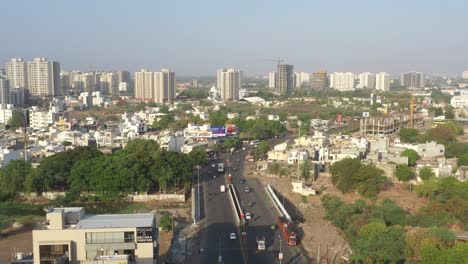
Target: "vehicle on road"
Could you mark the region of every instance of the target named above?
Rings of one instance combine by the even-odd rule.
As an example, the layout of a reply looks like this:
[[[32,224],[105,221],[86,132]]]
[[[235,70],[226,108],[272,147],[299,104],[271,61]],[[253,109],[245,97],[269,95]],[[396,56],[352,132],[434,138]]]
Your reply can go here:
[[[223,259],[222,256],[218,256],[218,262],[216,263],[221,264],[223,263]]]
[[[288,244],[288,245],[295,246],[297,245],[297,236],[295,232],[293,230],[293,224],[289,222],[286,218],[282,217],[278,217],[278,225],[284,237]]]
[[[225,185],[220,185],[220,192],[225,192]]]
[[[247,181],[244,179],[240,179],[239,182],[241,184],[243,184]]]
[[[258,250],[264,250],[266,249],[265,238],[265,237],[258,239],[257,237],[257,246]]]
[[[251,191],[251,190],[248,186],[246,187],[245,188],[245,192],[247,192],[247,193]]]
[[[230,233],[230,239],[233,240],[237,239],[236,233]]]
[[[213,168],[217,167],[216,166],[214,162],[211,166]]]
[[[249,220],[252,218],[251,214],[250,213],[246,213],[245,216],[246,219]]]
[[[223,171],[224,173],[224,163],[218,163],[218,172],[222,173]]]

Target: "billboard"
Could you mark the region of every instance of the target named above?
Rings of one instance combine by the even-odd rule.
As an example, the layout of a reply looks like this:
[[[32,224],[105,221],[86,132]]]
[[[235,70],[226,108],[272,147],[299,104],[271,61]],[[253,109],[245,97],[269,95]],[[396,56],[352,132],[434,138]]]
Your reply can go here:
[[[136,230],[136,239],[137,243],[146,243],[153,242],[153,227],[137,227]]]
[[[236,125],[232,124],[230,124],[226,126],[226,134],[236,134],[237,132]]]
[[[218,135],[225,135],[226,133],[226,127],[222,126],[216,126],[218,127],[213,127],[211,128],[212,134],[213,136]]]

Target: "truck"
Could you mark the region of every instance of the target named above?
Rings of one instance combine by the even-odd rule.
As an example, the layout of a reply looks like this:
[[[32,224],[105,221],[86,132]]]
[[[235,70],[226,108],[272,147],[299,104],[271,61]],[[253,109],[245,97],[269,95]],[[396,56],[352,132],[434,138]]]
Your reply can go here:
[[[225,185],[220,185],[220,192],[225,192]]]
[[[285,217],[278,217],[278,225],[285,239],[290,246],[296,246],[297,244],[297,236],[293,229],[293,224],[288,221]]]
[[[218,163],[218,172],[222,173],[223,171],[224,173],[224,163]]]
[[[257,236],[257,246],[258,250],[262,250],[262,251],[266,249],[265,238],[265,237],[259,239]]]

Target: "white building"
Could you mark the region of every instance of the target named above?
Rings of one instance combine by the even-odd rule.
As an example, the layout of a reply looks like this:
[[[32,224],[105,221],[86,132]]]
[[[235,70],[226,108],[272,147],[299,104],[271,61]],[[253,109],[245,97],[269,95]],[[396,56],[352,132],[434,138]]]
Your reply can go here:
[[[368,72],[364,72],[364,73],[359,74],[359,83],[361,88],[363,88],[374,89],[376,84],[376,75],[372,73]]]
[[[462,78],[464,79],[468,79],[468,70],[464,71],[462,74]]]
[[[378,90],[385,91],[389,91],[390,89],[390,76],[388,73],[384,72],[379,72],[381,73],[376,74],[376,87],[374,87]]]
[[[294,78],[295,86],[296,88],[300,88],[304,86],[309,86],[310,84],[310,74],[305,72],[295,72],[294,74]]]
[[[127,92],[128,88],[128,86],[127,82],[120,82],[118,86],[119,93],[120,92]]]
[[[335,72],[330,75],[330,88],[334,88],[335,89],[344,91],[349,90],[354,90],[355,84],[355,76],[353,73],[349,72]]]
[[[31,95],[45,97],[51,96],[55,96],[59,95],[60,81],[60,66],[58,62],[53,61],[49,61],[45,58],[35,58],[34,61],[27,63],[28,87]]]
[[[168,102],[169,103],[173,102],[175,95],[175,73],[170,71],[169,69],[164,69],[160,72],[150,72],[144,69],[139,72],[135,72],[135,98],[144,101],[151,102],[164,103]]]
[[[462,94],[464,95],[454,96],[451,99],[451,105],[456,108],[464,108],[468,107],[468,94]]]
[[[53,124],[59,120],[59,113],[54,113],[53,111],[49,110],[41,110],[36,106],[34,106],[30,108],[29,113],[29,118],[30,124],[29,126],[34,129],[42,129],[48,127],[48,126]]]
[[[275,88],[275,79],[276,77],[275,72],[270,72],[268,76],[268,88]]]
[[[249,95],[249,91],[246,89],[240,89],[239,92],[239,99],[241,99],[245,97],[248,97]]]
[[[0,124],[7,124],[10,119],[13,115],[13,106],[11,105],[7,105],[3,107],[5,108],[0,108]]]
[[[25,88],[28,87],[27,65],[27,63],[20,58],[14,58],[7,62],[6,65],[6,75],[10,82],[10,86],[13,88],[21,87]]]
[[[237,100],[239,97],[239,92],[242,85],[242,71],[235,69],[231,68],[229,69],[221,69],[217,71],[217,87],[220,92],[221,100],[228,101]]]

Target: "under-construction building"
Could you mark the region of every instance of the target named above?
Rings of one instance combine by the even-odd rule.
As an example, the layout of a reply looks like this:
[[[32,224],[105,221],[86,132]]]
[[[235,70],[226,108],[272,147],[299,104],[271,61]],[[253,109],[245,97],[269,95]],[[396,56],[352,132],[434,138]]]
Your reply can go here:
[[[364,135],[368,134],[377,135],[392,135],[399,132],[400,128],[408,128],[412,127],[411,122],[410,114],[406,112],[407,113],[395,113],[390,115],[384,116],[364,118],[360,120],[360,132]],[[413,127],[415,128],[423,126],[423,115],[420,113],[413,113]]]

